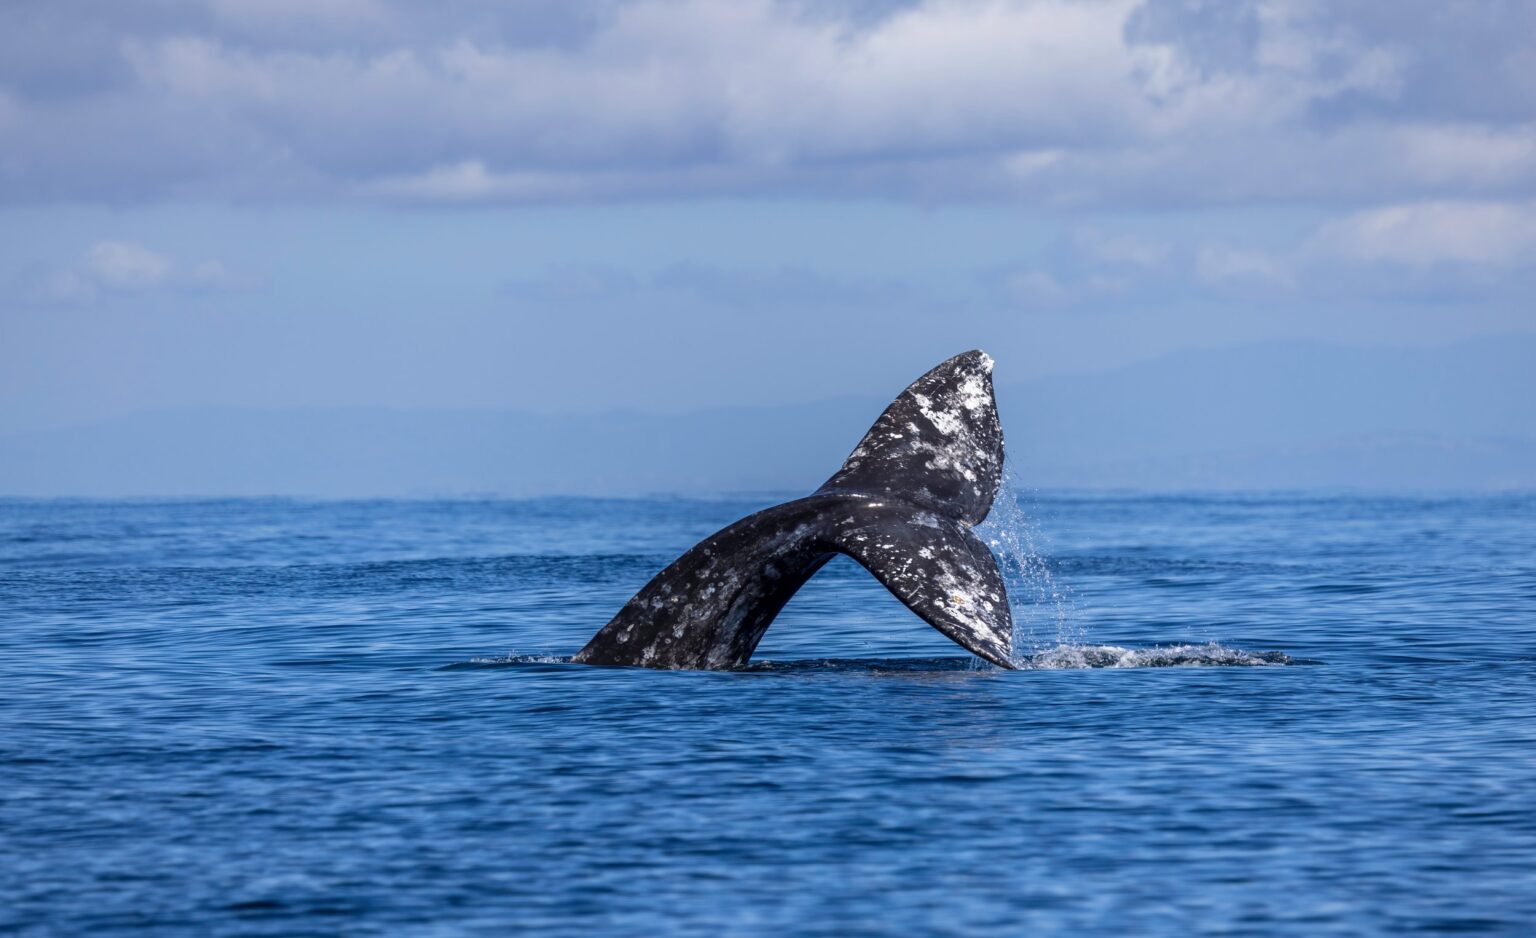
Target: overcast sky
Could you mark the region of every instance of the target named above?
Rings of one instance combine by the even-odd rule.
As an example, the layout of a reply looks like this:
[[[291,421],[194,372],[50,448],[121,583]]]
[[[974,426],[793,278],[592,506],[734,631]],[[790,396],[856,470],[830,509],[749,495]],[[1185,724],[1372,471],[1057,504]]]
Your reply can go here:
[[[1107,368],[1174,349],[1296,337],[1359,344],[1444,344],[1463,337],[1536,331],[1536,5],[1526,0],[1327,2],[761,2],[392,2],[388,0],[9,0],[0,6],[0,432],[188,404],[502,406],[548,411],[782,402],[891,391],[950,353],[979,344],[999,359],[1000,379]]]

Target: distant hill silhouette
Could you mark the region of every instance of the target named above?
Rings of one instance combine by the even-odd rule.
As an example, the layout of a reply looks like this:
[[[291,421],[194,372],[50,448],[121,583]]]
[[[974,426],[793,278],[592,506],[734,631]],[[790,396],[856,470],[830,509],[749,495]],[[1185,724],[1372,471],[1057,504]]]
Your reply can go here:
[[[1512,337],[1427,349],[1359,349],[1315,343],[1272,343],[1174,354],[1107,372],[1009,383],[1003,362],[998,393],[1014,469],[1029,486],[1154,489],[1536,489],[1536,338]],[[829,476],[899,387],[872,396],[779,407],[709,409],[668,417],[624,412],[563,416],[485,409],[307,408],[296,409],[206,408],[155,411],[76,427],[0,437],[0,494],[29,496],[232,495],[386,496],[701,493],[753,490],[809,490]]]

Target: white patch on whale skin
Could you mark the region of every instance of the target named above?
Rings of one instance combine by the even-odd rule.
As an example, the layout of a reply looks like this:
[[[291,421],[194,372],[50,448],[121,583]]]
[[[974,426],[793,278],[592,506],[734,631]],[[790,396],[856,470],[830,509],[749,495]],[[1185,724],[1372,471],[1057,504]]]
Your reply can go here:
[[[927,420],[944,436],[956,436],[964,427],[964,421],[958,413],[947,408],[939,409],[934,408],[932,399],[925,395],[913,393],[913,399],[923,417]]]
[[[981,376],[973,375],[964,379],[960,384],[957,391],[960,405],[971,412],[989,405],[992,396],[988,393],[985,380]]]

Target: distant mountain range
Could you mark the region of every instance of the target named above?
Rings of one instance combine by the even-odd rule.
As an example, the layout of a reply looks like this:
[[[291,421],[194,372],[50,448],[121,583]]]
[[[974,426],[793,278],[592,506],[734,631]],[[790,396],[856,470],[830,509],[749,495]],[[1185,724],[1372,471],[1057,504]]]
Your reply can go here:
[[[1362,349],[1314,343],[1269,343],[1225,349],[1186,351],[1107,372],[1000,384],[997,391],[1014,470],[1026,484],[1042,488],[1483,490],[1536,488],[1536,338],[1510,337],[1427,349]],[[488,409],[321,408],[275,409],[216,407],[156,411],[58,430],[0,437],[0,495],[124,496],[303,495],[319,497],[695,493],[759,490],[809,490],[830,475],[899,387],[875,396],[779,407],[727,408],[664,416],[625,412],[556,416]]]

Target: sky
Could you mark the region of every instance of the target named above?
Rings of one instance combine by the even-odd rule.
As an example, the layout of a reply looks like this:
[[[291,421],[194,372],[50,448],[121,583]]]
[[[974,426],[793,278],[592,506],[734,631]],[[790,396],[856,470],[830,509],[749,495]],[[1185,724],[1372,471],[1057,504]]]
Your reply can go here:
[[[935,2],[634,0],[408,3],[398,0],[9,0],[0,7],[0,433],[45,429],[151,410],[205,405],[491,407],[558,413],[628,409],[659,413],[893,392],[927,367],[964,348],[984,347],[997,359],[1000,382],[1107,370],[1172,352],[1298,339],[1362,346],[1444,346],[1471,338],[1536,333],[1536,5],[1524,0]]]

